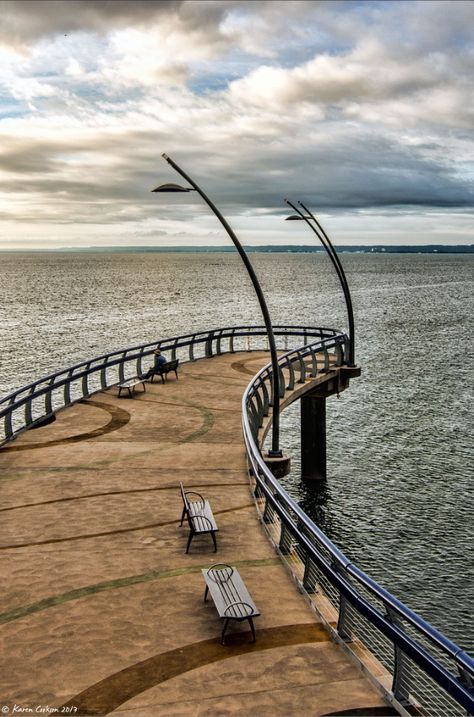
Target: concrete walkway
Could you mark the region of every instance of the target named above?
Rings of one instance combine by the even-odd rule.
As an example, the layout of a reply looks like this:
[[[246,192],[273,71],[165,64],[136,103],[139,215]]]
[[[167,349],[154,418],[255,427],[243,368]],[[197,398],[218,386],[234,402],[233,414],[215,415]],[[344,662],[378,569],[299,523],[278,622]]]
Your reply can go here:
[[[146,392],[118,399],[115,387],[60,413],[54,423],[25,433],[0,452],[0,574],[2,578],[0,617],[0,703],[15,713],[51,713],[62,706],[61,714],[106,714],[112,712],[143,717],[220,717],[228,714],[244,717],[301,717],[333,714],[370,715],[393,714],[366,678],[338,646],[332,643],[276,556],[258,520],[249,487],[240,423],[240,398],[249,379],[269,358],[263,353],[239,353],[183,365],[178,381],[148,384]],[[212,602],[203,603],[204,584],[199,570],[218,561],[237,566],[262,614],[256,621],[257,643],[250,643],[247,623],[232,627],[224,647],[220,645],[221,624]],[[210,536],[195,537],[189,555],[185,554],[188,526],[178,527],[182,504],[178,481],[210,498],[219,525],[218,554],[214,556]]]

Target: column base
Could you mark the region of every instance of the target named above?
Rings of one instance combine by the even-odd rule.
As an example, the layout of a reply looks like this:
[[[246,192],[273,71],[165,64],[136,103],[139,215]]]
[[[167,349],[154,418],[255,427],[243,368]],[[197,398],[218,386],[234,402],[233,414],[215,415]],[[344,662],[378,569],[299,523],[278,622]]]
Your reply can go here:
[[[263,456],[265,463],[272,473],[277,479],[281,478],[285,476],[290,472],[291,468],[291,457],[283,455],[281,456],[272,456],[268,454],[264,454]]]

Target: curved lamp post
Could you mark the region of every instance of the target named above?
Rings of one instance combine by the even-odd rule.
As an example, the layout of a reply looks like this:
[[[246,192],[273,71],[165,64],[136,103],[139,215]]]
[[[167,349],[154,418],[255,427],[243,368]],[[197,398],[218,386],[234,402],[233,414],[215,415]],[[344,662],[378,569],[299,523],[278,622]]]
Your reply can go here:
[[[278,360],[272,324],[266,302],[259,282],[252,265],[247,255],[231,227],[214,204],[197,184],[167,155],[161,155],[173,168],[179,174],[189,183],[192,187],[183,187],[179,185],[170,183],[158,186],[153,192],[187,192],[196,190],[223,226],[236,248],[248,272],[257,296],[264,321],[268,338],[272,365],[272,447],[268,455],[275,458],[283,456],[279,445],[280,419],[280,381]]]
[[[327,234],[317,219],[307,207],[301,201],[297,202],[306,214],[286,198],[286,203],[296,211],[298,215],[292,215],[286,218],[286,220],[304,220],[319,239],[328,255],[336,271],[344,294],[348,318],[349,328],[349,346],[348,365],[352,367],[355,366],[355,339],[354,320],[352,302],[350,291],[346,276],[338,255]]]

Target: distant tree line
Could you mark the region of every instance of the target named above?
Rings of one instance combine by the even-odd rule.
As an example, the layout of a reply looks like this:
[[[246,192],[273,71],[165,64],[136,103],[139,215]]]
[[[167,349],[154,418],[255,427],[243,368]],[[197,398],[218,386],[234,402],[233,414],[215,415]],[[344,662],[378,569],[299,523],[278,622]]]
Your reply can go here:
[[[338,252],[364,253],[457,253],[474,253],[474,244],[468,245],[447,245],[430,244],[426,245],[335,245]],[[111,252],[146,252],[179,253],[235,252],[235,247],[226,245],[224,246],[116,246],[110,247],[104,246],[57,249],[51,251]],[[323,247],[318,245],[245,245],[245,250],[250,253],[320,253],[324,251]]]

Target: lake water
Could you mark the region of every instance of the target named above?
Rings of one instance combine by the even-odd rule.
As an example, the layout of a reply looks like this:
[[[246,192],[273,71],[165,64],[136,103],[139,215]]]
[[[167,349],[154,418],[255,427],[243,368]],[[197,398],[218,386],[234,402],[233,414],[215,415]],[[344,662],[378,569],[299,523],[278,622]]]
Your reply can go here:
[[[465,649],[474,650],[474,630],[470,606],[473,581],[472,538],[473,491],[470,487],[472,459],[472,386],[474,315],[473,297],[474,263],[473,255],[343,254],[342,258],[351,287],[356,321],[356,357],[364,372],[341,397],[328,399],[328,481],[308,487],[299,480],[299,406],[290,407],[282,416],[283,445],[293,457],[293,471],[284,484],[334,541],[359,566]],[[192,331],[236,324],[261,323],[258,305],[240,259],[232,254],[0,253],[0,342],[0,395],[47,373],[116,348]],[[251,259],[264,288],[273,322],[347,328],[342,292],[328,258],[321,254],[251,254]]]

